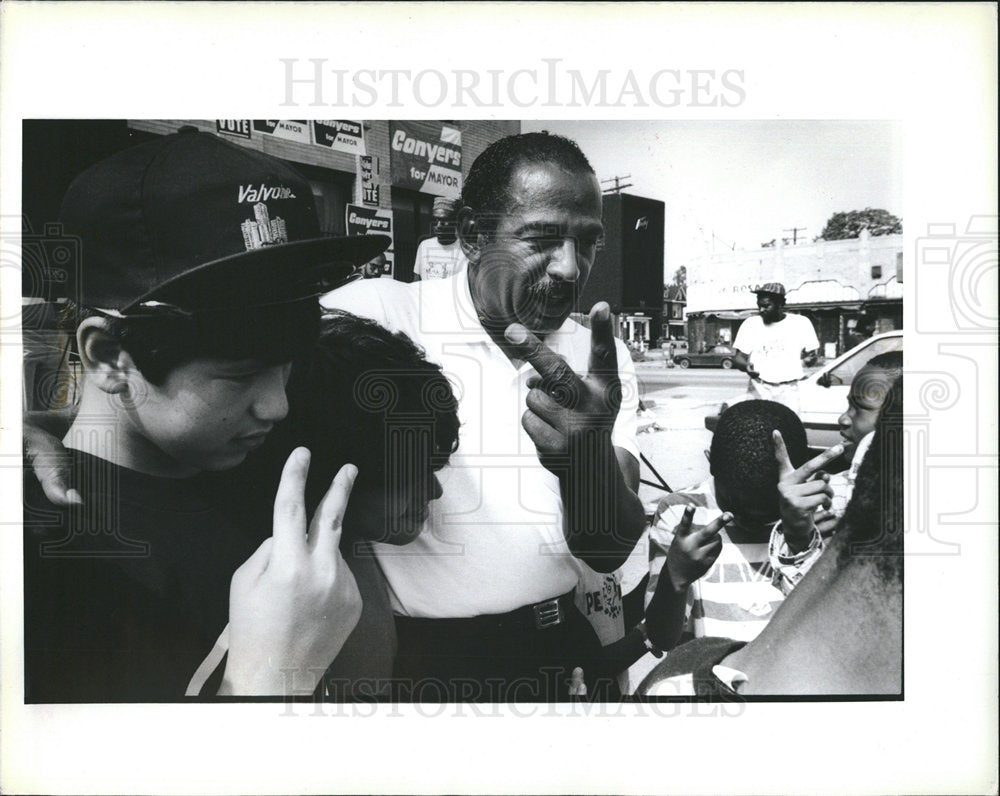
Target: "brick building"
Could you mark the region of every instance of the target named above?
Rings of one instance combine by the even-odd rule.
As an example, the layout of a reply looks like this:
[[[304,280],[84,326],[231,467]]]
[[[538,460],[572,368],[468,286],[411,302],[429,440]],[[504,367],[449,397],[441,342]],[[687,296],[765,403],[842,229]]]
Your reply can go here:
[[[872,334],[902,328],[903,235],[871,237],[865,230],[859,238],[794,245],[782,245],[752,250],[725,252],[687,264],[687,311],[689,344],[693,352],[720,342],[732,342],[741,323],[756,312],[756,298],[752,290],[761,283],[777,281],[785,285],[787,309],[811,319],[821,344],[821,354],[827,357],[839,355]]]

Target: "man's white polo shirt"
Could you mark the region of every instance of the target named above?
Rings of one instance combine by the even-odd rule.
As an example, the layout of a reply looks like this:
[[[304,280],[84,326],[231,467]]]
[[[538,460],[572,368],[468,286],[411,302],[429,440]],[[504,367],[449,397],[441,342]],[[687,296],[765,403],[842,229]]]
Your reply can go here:
[[[407,546],[375,545],[379,563],[388,581],[395,612],[414,617],[462,617],[502,613],[563,594],[575,588],[580,565],[569,552],[562,531],[562,508],[558,479],[540,465],[534,445],[521,426],[528,380],[535,370],[526,362],[517,370],[478,323],[464,272],[450,278],[406,284],[388,280],[355,281],[323,297],[322,304],[376,320],[391,330],[404,332],[425,350],[428,359],[441,364],[459,399],[460,443],[448,466],[439,473],[444,496],[430,504],[429,517],[419,538]],[[625,345],[615,340],[624,399],[614,428],[614,444],[639,458],[635,437],[638,390],[633,366]],[[582,375],[586,373],[590,349],[590,331],[569,319],[545,343]]]

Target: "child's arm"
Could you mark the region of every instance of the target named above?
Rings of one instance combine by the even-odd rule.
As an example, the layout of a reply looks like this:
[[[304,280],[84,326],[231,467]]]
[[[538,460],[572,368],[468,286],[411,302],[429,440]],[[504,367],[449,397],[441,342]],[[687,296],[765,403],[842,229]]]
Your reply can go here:
[[[296,449],[287,461],[275,501],[273,534],[233,576],[230,595],[229,652],[220,695],[283,696],[312,693],[326,669],[332,663],[361,616],[361,598],[354,578],[339,550],[342,522],[357,470],[348,464],[339,472],[316,511],[307,533],[304,491],[309,461],[308,450]]]
[[[626,670],[651,650],[647,643],[647,635],[644,631],[644,622],[630,629],[621,639],[603,647],[602,656],[610,676],[614,676]]]
[[[668,650],[676,646],[684,625],[688,587],[706,573],[714,563],[722,549],[721,530],[732,518],[731,513],[725,512],[705,526],[692,531],[691,526],[695,508],[688,505],[674,531],[663,568],[657,581],[652,599],[646,609],[646,628],[651,642],[660,649]]]
[[[775,456],[779,469],[778,491],[781,516],[781,529],[790,552],[796,554],[809,548],[816,533],[815,514],[818,508],[829,509],[833,496],[833,490],[829,483],[829,475],[821,469],[843,453],[843,445],[837,444],[797,468],[792,465],[780,431],[774,430],[773,437]]]
[[[687,506],[677,526],[667,534],[667,555],[644,619],[632,625],[623,638],[604,647],[603,656],[610,674],[617,674],[631,666],[648,652],[658,655],[676,646],[685,625],[687,587],[704,575],[713,564],[721,549],[720,530],[733,518],[727,512],[704,527],[690,531],[695,507]],[[623,600],[627,603],[638,590],[644,591],[648,577]],[[651,538],[650,545],[663,549]]]
[[[773,584],[787,595],[807,573],[823,552],[825,536],[833,532],[837,522],[837,516],[829,511],[834,494],[829,475],[821,469],[843,453],[843,446],[838,444],[820,454],[796,469],[791,462],[780,431],[774,430],[773,437],[775,455],[779,468],[778,491],[779,495],[780,519],[772,531],[769,542],[769,559],[775,574]]]

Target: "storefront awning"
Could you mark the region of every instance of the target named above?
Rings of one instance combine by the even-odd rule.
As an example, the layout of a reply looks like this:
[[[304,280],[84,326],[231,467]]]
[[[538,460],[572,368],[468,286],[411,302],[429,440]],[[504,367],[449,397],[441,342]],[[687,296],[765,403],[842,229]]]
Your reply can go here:
[[[758,310],[744,310],[740,311],[726,310],[720,310],[718,311],[696,311],[687,313],[688,318],[695,317],[714,317],[720,320],[745,320],[755,314]]]

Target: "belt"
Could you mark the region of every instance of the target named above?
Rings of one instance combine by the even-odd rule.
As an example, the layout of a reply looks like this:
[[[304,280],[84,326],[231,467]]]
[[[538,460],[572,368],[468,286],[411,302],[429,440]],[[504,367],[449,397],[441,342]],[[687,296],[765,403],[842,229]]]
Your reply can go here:
[[[781,386],[798,383],[798,382],[803,380],[805,377],[800,378],[786,381],[778,382],[771,382],[761,379],[759,377],[755,379],[753,378],[750,380],[758,381],[764,384],[771,386]]]
[[[563,595],[531,605],[524,606],[502,614],[486,614],[472,617],[450,618],[420,618],[401,616],[395,616],[397,621],[414,625],[432,624],[439,627],[449,625],[457,629],[461,628],[472,631],[478,629],[500,629],[543,630],[560,625],[566,621],[571,612],[576,610],[574,602],[574,589]]]

